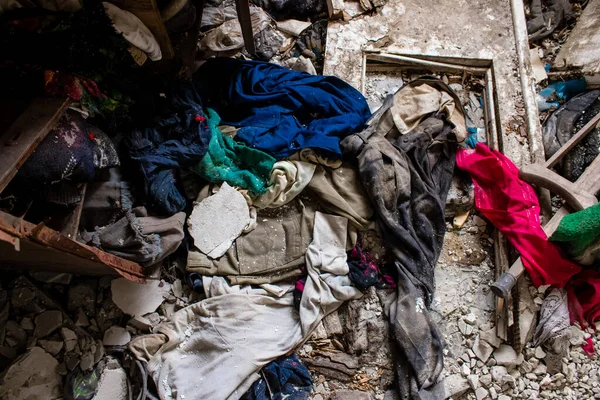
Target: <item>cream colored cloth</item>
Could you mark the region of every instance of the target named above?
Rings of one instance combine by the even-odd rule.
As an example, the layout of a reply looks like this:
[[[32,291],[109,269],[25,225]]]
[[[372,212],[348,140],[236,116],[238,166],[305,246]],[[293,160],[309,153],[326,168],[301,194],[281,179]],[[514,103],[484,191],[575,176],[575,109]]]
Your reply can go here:
[[[137,16],[114,5],[107,2],[103,2],[106,13],[111,20],[115,29],[131,44],[136,47],[145,52],[152,61],[157,61],[162,59],[162,55],[160,46],[151,32]]]
[[[259,209],[280,207],[294,199],[308,185],[312,178],[316,169],[316,165],[312,163],[300,161],[279,161],[274,164],[271,173],[267,192],[259,196],[253,200],[252,205]]]
[[[405,134],[413,130],[426,117],[433,113],[446,113],[450,120],[456,127],[454,131],[456,135],[458,142],[465,142],[467,135],[465,118],[462,112],[462,108],[456,106],[454,98],[448,92],[437,89],[428,84],[424,83],[423,84],[407,85],[398,90],[394,96],[392,105],[390,109],[386,111],[380,120],[377,130],[386,135],[391,132],[394,128],[401,134]]]

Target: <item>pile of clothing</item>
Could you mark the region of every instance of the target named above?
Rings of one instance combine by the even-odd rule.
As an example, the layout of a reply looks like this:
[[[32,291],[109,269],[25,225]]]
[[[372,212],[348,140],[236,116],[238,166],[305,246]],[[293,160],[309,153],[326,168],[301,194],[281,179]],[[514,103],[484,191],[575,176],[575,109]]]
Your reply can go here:
[[[207,298],[180,310],[150,334],[135,338],[128,346],[136,357],[145,362],[161,398],[263,398],[270,373],[281,373],[286,379],[277,381],[282,393],[290,389],[287,380],[308,397],[310,380],[296,362],[284,359],[307,340],[322,320],[348,300],[360,298],[363,290],[371,286],[389,289],[392,294],[385,308],[397,347],[397,385],[403,398],[434,398],[441,389],[437,381],[442,368],[442,339],[428,311],[434,294],[434,268],[443,244],[445,200],[454,172],[456,150],[467,137],[463,108],[455,93],[439,79],[424,77],[403,87],[372,116],[363,95],[336,77],[316,76],[264,62],[218,58],[207,60],[189,83],[173,89],[165,98],[164,113],[124,138],[131,165],[136,169],[142,188],[135,202],[166,222],[183,214],[186,221],[187,270],[192,286]],[[117,252],[119,243],[132,248],[124,236],[120,242],[113,233],[140,226],[146,216],[133,211],[134,215],[116,225],[109,235],[99,231],[94,240],[108,251]],[[388,250],[388,258],[376,261],[362,248],[358,237],[368,230],[378,230]]]

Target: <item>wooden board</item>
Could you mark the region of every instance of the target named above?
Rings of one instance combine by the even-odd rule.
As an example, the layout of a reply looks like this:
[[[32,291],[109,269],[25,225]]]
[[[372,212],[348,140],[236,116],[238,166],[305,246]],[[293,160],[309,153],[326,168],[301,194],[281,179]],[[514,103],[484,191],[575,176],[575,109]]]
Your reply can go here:
[[[25,161],[31,154],[37,146],[54,127],[70,104],[70,100],[66,98],[35,98],[27,109],[0,137],[0,192],[4,189],[16,174]]]
[[[37,226],[6,213],[0,211],[0,231],[13,237],[13,242],[0,238],[0,266],[7,266],[25,269],[29,268],[57,272],[63,272],[86,275],[119,275],[136,282],[144,282],[144,272],[142,267],[136,263],[121,258],[75,241],[41,224]],[[14,245],[18,239],[18,246]]]
[[[130,12],[137,16],[148,28],[152,33],[158,42],[160,46],[162,54],[162,58],[166,60],[173,58],[174,52],[168,33],[155,0],[116,0],[111,2],[120,8]]]

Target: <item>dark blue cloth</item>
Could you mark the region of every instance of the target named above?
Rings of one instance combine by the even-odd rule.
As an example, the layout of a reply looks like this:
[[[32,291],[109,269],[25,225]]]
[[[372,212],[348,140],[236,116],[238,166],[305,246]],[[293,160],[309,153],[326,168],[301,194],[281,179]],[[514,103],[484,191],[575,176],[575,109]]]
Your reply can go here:
[[[322,150],[324,156],[340,158],[341,154],[339,144],[340,140],[361,128],[371,115],[365,99],[362,94],[345,82],[335,77],[311,75],[303,72],[293,71],[271,63],[252,61],[243,61],[227,58],[217,58],[208,60],[195,74],[194,80],[207,105],[215,109],[222,119],[222,123],[239,127],[236,138],[279,159],[289,156],[303,148],[313,148]]]
[[[273,361],[263,368],[261,372],[262,377],[254,383],[247,393],[247,400],[307,400],[312,389],[312,381],[308,369],[298,358],[296,354],[288,356],[282,356]]]
[[[136,163],[143,177],[146,200],[146,206],[160,213],[171,215],[181,211],[186,205],[186,199],[177,186],[176,173],[177,168],[188,168],[197,164],[202,158],[206,152],[211,136],[203,111],[201,98],[192,84],[185,84],[176,88],[173,93],[167,96],[164,113],[148,127],[134,130],[126,141],[131,159]]]

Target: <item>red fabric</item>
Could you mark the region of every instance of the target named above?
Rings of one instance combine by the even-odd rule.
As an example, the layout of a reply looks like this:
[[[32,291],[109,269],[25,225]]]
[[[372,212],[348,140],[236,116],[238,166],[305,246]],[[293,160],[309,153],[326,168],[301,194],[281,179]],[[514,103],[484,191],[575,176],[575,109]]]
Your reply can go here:
[[[530,185],[519,179],[517,167],[505,156],[499,152],[493,151],[480,142],[475,149],[462,149],[457,152],[457,166],[470,174],[475,186],[475,206],[507,239],[517,250],[521,256],[525,268],[535,286],[548,285],[563,287],[571,277],[581,271],[581,266],[563,257],[559,248],[548,240],[541,226],[539,215],[540,208],[536,193]]]
[[[577,321],[584,327],[586,322],[595,327],[594,321],[600,319],[600,274],[593,270],[584,270],[573,278],[569,284],[568,291],[568,295],[569,310],[571,317],[571,322]]]
[[[594,340],[590,337],[589,337],[582,346],[582,348],[588,355],[592,355],[595,353],[595,349],[593,341]]]

